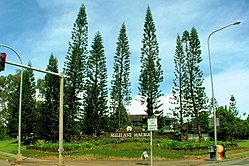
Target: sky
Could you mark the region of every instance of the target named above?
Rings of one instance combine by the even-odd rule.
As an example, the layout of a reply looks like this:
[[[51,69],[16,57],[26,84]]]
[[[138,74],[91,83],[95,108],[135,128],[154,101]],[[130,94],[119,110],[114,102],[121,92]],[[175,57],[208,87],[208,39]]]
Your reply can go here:
[[[43,69],[47,68],[49,58],[52,52],[58,58],[59,66],[59,70],[62,72],[71,36],[72,29],[81,5],[84,4],[86,8],[89,31],[89,39],[88,44],[90,48],[94,37],[99,30],[103,38],[103,42],[107,59],[108,75],[108,83],[111,79],[113,70],[113,63],[117,40],[120,28],[123,22],[126,25],[131,55],[131,81],[132,99],[131,104],[128,108],[131,114],[144,114],[145,107],[140,105],[138,93],[138,82],[140,67],[140,61],[143,32],[146,8],[149,4],[151,10],[156,28],[156,33],[159,44],[159,55],[164,74],[164,80],[161,84],[160,88],[164,95],[161,99],[165,114],[170,113],[169,107],[173,107],[169,104],[169,98],[171,95],[174,70],[174,64],[173,59],[175,51],[176,36],[186,30],[190,31],[192,27],[196,28],[198,32],[201,44],[202,56],[203,60],[200,65],[203,72],[205,90],[208,97],[211,97],[211,89],[207,47],[207,38],[209,34],[215,30],[231,23],[238,19],[241,20],[241,24],[232,26],[216,33],[211,36],[210,43],[214,84],[214,94],[220,106],[228,105],[231,95],[234,95],[237,102],[237,106],[241,115],[245,112],[249,115],[249,18],[249,0],[178,0],[84,0],[22,0],[0,0],[1,9],[0,16],[1,23],[0,30],[0,43],[11,47],[17,51],[21,57],[24,65],[31,61],[33,66],[37,68]],[[0,48],[0,52],[7,52],[7,61],[19,63],[17,56],[11,51],[4,48]],[[6,64],[6,69],[0,75],[6,75],[15,72],[17,68]],[[36,78],[43,78],[44,74],[36,74]]]

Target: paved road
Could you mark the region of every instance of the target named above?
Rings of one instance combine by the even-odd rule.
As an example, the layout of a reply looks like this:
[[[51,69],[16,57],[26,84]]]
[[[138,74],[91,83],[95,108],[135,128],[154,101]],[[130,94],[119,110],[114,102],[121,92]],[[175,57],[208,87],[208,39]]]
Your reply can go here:
[[[150,165],[149,162],[150,161],[132,161],[134,160],[126,161],[102,161],[96,160],[98,161],[66,161],[65,164],[67,166],[143,166]],[[22,166],[55,166],[59,163],[56,161],[42,160],[38,160],[26,159],[28,160],[24,160],[21,164],[10,163],[5,161],[0,161],[0,166],[7,166],[11,165]],[[185,165],[193,166],[197,166],[202,164],[206,161],[198,160],[193,160],[189,161],[155,161],[153,162],[153,166],[163,166],[167,165],[174,166],[187,166]]]
[[[9,162],[1,160],[0,161],[0,166],[5,166],[10,165]]]
[[[249,158],[246,158],[244,159],[233,161],[228,162],[229,165],[232,166],[249,166]],[[226,165],[225,161],[222,166],[226,166]]]
[[[65,166],[143,166],[150,165],[149,163],[151,162],[147,161],[145,161],[139,160],[141,161],[130,160],[126,161],[122,160],[118,161],[109,161],[111,160],[101,161],[98,160],[94,161],[89,161],[83,160],[85,161],[65,161]],[[13,162],[3,161],[0,160],[0,166],[7,166],[11,165],[20,166],[57,166],[58,162],[58,161],[47,160],[27,159],[20,164],[17,164]],[[202,165],[207,161],[201,160],[183,160],[181,161],[155,161],[153,162],[153,166],[167,166],[165,165],[174,166],[197,166]]]
[[[176,161],[154,161],[154,162],[153,166],[248,166],[249,164],[249,158],[233,161],[226,160],[221,162],[210,161],[200,160],[196,160]],[[125,161],[87,161],[83,160],[85,161],[67,161],[65,162],[65,166],[143,166],[150,165],[148,161],[133,161],[135,160]],[[0,161],[0,166],[8,166],[12,165],[19,166],[55,166],[59,163],[57,161],[47,160],[27,159],[20,164],[17,164],[12,162],[1,160]]]
[[[249,158],[246,158],[248,159],[241,160],[234,163],[233,166],[238,165],[236,166],[243,165],[249,165]]]

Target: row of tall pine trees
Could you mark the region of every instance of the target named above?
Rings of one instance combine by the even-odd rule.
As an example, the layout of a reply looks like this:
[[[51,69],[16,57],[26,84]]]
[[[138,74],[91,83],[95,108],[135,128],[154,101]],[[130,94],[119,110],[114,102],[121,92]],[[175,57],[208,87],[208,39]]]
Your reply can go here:
[[[84,3],[80,8],[77,18],[74,24],[63,70],[65,79],[64,108],[64,139],[69,142],[73,136],[84,134],[98,136],[105,132],[116,131],[121,128],[131,124],[127,111],[126,106],[130,104],[131,99],[130,62],[131,54],[129,50],[129,43],[127,35],[125,23],[121,25],[116,45],[116,51],[114,58],[113,72],[111,82],[110,92],[108,92],[108,79],[106,61],[106,57],[101,33],[97,32],[89,48],[88,33],[88,24],[86,10]],[[175,118],[176,128],[181,132],[186,131],[186,118],[191,122],[191,131],[199,134],[200,138],[202,132],[208,130],[208,117],[210,113],[208,110],[208,101],[203,84],[203,75],[200,65],[202,59],[201,54],[200,43],[196,29],[193,28],[189,31],[184,31],[182,35],[177,35],[176,42],[176,49],[174,59],[175,68],[171,102],[174,107],[172,111]],[[25,68],[23,78],[22,123],[22,138],[25,143],[29,143],[35,139],[43,139],[54,142],[58,140],[59,90],[60,81],[58,77],[48,74],[46,74],[44,79],[35,80],[33,71]],[[151,11],[147,6],[143,31],[141,54],[140,61],[141,65],[139,79],[139,94],[141,97],[141,103],[146,104],[148,117],[157,116],[159,123],[159,129],[164,126],[164,116],[160,99],[163,95],[160,85],[163,81],[163,70],[159,56],[159,46],[156,35],[156,30]],[[0,81],[4,82],[1,86],[1,100],[2,116],[1,120],[5,121],[1,127],[5,127],[8,135],[12,137],[17,137],[20,78],[19,80],[19,70],[16,74],[5,77],[1,77]],[[58,73],[58,59],[52,53],[47,66],[47,70]],[[39,91],[39,101],[36,94],[37,88]]]

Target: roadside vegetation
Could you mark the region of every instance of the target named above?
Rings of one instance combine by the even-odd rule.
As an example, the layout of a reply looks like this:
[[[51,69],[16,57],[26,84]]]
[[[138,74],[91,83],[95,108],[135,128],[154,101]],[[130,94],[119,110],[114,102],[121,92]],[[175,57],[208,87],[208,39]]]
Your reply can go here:
[[[65,158],[77,160],[78,159],[86,159],[90,160],[107,159],[113,160],[120,159],[118,160],[126,159],[133,160],[137,159],[141,159],[142,152],[147,151],[149,154],[149,140],[140,138],[132,139],[128,139],[125,141],[118,139],[112,139],[102,138],[97,140],[91,141],[90,140],[76,143],[64,143],[64,154]],[[209,159],[209,147],[213,145],[213,141],[196,142],[192,141],[187,141],[181,142],[172,140],[160,139],[155,139],[153,142],[153,155],[155,159],[160,160],[173,160],[196,159]],[[28,146],[22,146],[22,154],[26,157],[46,159],[54,159],[58,157],[58,143],[48,143],[44,141],[40,140],[36,144]],[[249,141],[235,141],[233,142],[217,142],[220,144],[224,144],[226,147],[226,154],[229,159],[235,158],[239,158],[243,157],[248,156],[249,152]],[[17,152],[17,142],[13,139],[8,140],[0,141],[0,158],[10,160]],[[7,153],[12,154],[14,155],[8,155]]]

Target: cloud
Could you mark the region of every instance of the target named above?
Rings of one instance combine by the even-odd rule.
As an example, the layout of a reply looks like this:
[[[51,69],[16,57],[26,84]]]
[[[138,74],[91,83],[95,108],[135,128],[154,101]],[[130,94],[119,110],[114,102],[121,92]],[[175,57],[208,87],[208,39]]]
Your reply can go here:
[[[214,80],[214,86],[215,98],[217,99],[218,103],[220,106],[229,105],[229,102],[231,95],[234,95],[237,102],[237,106],[239,110],[240,115],[241,115],[245,112],[249,115],[249,111],[247,106],[248,104],[249,98],[248,93],[249,95],[249,75],[248,71],[243,69],[238,68],[234,68],[224,73],[217,74],[213,76]],[[146,105],[142,105],[140,101],[141,97],[141,96],[137,95],[133,97],[133,98],[130,105],[127,108],[129,113],[132,114],[146,114],[145,109],[146,111]],[[163,105],[162,105],[161,109],[164,111],[164,115],[167,115],[172,116],[171,113],[170,108],[174,107],[170,104],[170,98],[172,94],[166,94],[166,95],[159,98],[159,99]],[[209,98],[211,98],[211,89],[210,78],[209,76],[204,78],[204,85],[206,88],[206,93]]]
[[[140,114],[148,114],[144,111],[146,110],[146,105],[144,104],[143,106],[140,101],[141,100],[141,96],[139,95],[137,95],[134,97],[133,98],[130,105],[126,107],[128,108],[127,109],[128,113],[133,115]]]
[[[237,106],[241,114],[245,112],[247,112],[248,115],[249,113],[248,107],[249,95],[249,75],[248,70],[244,70],[239,68],[234,68],[223,73],[217,74],[213,76],[214,84],[214,94],[220,106],[228,105],[231,95],[235,95],[234,96],[237,102]],[[206,77],[204,83],[204,84],[206,88],[206,92],[209,97],[211,97],[211,88],[210,77]]]
[[[140,114],[148,114],[144,111],[147,110],[146,105],[146,103],[142,105],[140,101],[141,100],[141,96],[140,95],[136,95],[132,100],[130,105],[127,107],[128,113],[133,115]],[[161,104],[163,105],[159,108],[162,110],[163,110],[165,116],[166,115],[168,116],[172,113],[168,110],[173,106],[169,103],[171,94],[168,94],[159,98],[160,102],[160,104]]]

